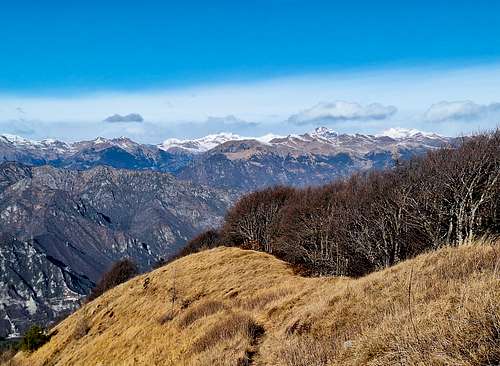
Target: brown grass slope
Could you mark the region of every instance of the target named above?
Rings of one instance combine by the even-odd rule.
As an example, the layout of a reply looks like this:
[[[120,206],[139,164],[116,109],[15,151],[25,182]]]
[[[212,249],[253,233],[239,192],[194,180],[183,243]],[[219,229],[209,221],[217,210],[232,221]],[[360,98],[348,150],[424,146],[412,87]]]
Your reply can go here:
[[[22,365],[498,365],[500,360],[500,248],[498,244],[485,243],[438,250],[359,279],[341,278],[303,278],[295,275],[287,264],[263,253],[223,247],[184,257],[166,266],[128,281],[88,304],[55,327],[55,333],[50,342],[31,355],[18,354],[14,361]]]

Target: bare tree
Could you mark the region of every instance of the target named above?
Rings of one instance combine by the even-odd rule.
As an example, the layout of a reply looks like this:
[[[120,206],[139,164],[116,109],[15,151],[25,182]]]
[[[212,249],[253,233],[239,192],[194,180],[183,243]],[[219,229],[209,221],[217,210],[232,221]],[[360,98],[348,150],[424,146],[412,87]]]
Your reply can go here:
[[[460,146],[446,147],[429,153],[422,157],[397,165],[394,169],[355,175],[347,180],[335,182],[323,187],[309,188],[299,190],[283,187],[271,188],[243,196],[228,213],[220,234],[220,243],[265,251],[297,265],[305,267],[313,274],[360,275],[382,267],[387,267],[430,248],[436,248],[445,244],[459,245],[481,235],[500,232],[499,211],[500,181],[500,131],[464,139]]]
[[[282,207],[285,206],[295,193],[295,189],[283,187],[277,187],[255,192],[243,197],[228,213],[222,230],[225,241],[233,245],[245,245],[257,250],[261,250],[269,253],[273,252],[272,244],[278,232],[279,217]]]

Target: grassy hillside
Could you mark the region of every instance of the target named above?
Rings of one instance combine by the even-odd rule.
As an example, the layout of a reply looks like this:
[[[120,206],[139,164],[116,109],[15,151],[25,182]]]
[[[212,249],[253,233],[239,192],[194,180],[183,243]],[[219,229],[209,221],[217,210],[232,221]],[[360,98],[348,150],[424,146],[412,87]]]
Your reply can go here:
[[[500,361],[500,248],[498,243],[444,248],[358,279],[338,277],[306,278],[297,276],[287,264],[265,253],[221,247],[182,258],[166,266],[128,281],[86,305],[54,328],[55,334],[47,344],[31,355],[19,354],[13,360],[21,365],[340,365],[497,365]]]

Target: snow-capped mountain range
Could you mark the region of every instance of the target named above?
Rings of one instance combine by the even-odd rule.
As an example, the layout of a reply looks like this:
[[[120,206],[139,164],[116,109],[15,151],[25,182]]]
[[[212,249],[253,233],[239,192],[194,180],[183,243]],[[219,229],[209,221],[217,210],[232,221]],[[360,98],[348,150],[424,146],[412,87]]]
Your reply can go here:
[[[396,160],[407,159],[444,145],[454,143],[456,139],[412,129],[393,128],[376,135],[338,133],[325,127],[319,127],[307,133],[282,136],[270,134],[259,137],[245,137],[230,133],[218,133],[195,139],[169,139],[157,145],[140,144],[125,137],[110,139],[99,137],[93,140],[68,143],[56,140],[34,141],[11,135],[0,135],[0,161],[15,161],[34,166],[45,165],[75,170],[85,170],[99,165],[138,170],[152,170],[174,174],[182,179],[221,188],[246,191],[276,184],[304,185],[325,183],[337,177],[346,175],[356,171],[391,166]]]
[[[276,138],[280,138],[281,136],[273,134],[269,134],[259,137],[245,137],[232,133],[220,132],[222,133],[212,134],[200,138],[192,139],[178,139],[174,138],[166,140],[158,146],[162,149],[167,151],[170,149],[175,149],[177,148],[186,150],[195,153],[199,153],[207,151],[229,141],[254,140],[264,143],[267,143]]]
[[[222,144],[232,141],[237,141],[254,140],[263,143],[271,144],[276,143],[282,144],[284,140],[292,140],[297,139],[307,141],[316,140],[331,144],[338,144],[341,136],[347,137],[350,136],[354,138],[367,138],[373,140],[378,138],[389,137],[395,140],[424,140],[422,139],[441,141],[445,141],[449,138],[433,133],[425,132],[414,129],[396,128],[391,128],[377,135],[347,134],[340,134],[333,130],[325,127],[318,127],[312,131],[302,135],[292,134],[287,136],[283,136],[274,134],[269,134],[259,137],[246,137],[231,133],[221,133],[208,135],[197,139],[167,139],[157,147],[167,151],[171,150],[180,149],[194,153],[200,153],[208,151]]]
[[[319,127],[311,131],[302,135],[292,134],[287,136],[272,134],[268,134],[258,137],[247,137],[229,132],[223,132],[209,135],[193,139],[186,139],[170,138],[157,145],[158,148],[166,151],[178,149],[193,153],[200,153],[208,151],[220,145],[230,141],[235,141],[254,140],[262,143],[266,143],[270,144],[280,142],[284,139],[299,139],[308,140],[315,139],[334,144],[339,142],[339,136],[363,137],[374,138],[389,137],[396,140],[415,139],[432,139],[442,141],[448,138],[434,133],[424,132],[415,129],[395,128],[391,128],[379,134],[373,135],[351,134],[340,134],[331,129],[324,127]],[[38,149],[51,150],[62,153],[75,152],[83,148],[91,146],[98,147],[104,147],[115,146],[126,149],[133,149],[140,145],[125,137],[110,139],[99,137],[93,140],[68,143],[55,139],[33,140],[10,134],[0,134],[0,142],[8,143],[18,147],[29,149]]]

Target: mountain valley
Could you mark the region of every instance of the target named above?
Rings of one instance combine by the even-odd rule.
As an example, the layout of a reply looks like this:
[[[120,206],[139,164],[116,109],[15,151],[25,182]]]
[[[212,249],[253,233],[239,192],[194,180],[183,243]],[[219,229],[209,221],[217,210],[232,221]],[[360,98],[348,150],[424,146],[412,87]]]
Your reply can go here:
[[[204,228],[215,226],[220,222],[233,199],[227,192],[209,188],[178,180],[171,175],[152,171],[119,170],[102,166],[83,171],[73,171],[60,169],[49,166],[30,167],[17,163],[2,163],[0,167],[0,261],[2,268],[0,318],[5,319],[0,325],[2,335],[21,333],[33,319],[45,324],[62,313],[72,310],[94,285],[101,275],[114,261],[126,257],[132,257],[142,271],[148,269],[158,261],[176,253],[187,240]]]

